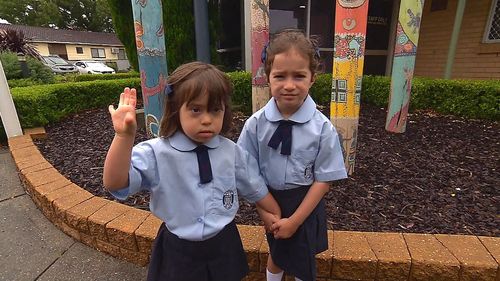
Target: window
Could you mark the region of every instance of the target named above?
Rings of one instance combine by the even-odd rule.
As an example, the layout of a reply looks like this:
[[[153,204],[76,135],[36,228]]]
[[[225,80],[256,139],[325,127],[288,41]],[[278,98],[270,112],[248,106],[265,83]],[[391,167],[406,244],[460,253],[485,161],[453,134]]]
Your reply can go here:
[[[486,31],[484,37],[484,42],[489,43],[500,43],[500,0],[493,0],[487,25]]]
[[[76,47],[76,53],[79,54],[83,54],[84,52],[83,53],[83,48],[81,47]]]
[[[106,57],[105,53],[105,49],[103,48],[91,48],[91,52],[92,58],[104,58]]]
[[[118,55],[118,59],[121,60],[125,60],[126,58],[125,49],[119,49]]]
[[[294,1],[286,0],[275,0],[269,2],[269,10],[270,14],[269,19],[269,29],[270,35],[282,29],[287,28],[294,28],[299,29],[306,30],[306,13],[307,1],[303,0],[292,0]]]

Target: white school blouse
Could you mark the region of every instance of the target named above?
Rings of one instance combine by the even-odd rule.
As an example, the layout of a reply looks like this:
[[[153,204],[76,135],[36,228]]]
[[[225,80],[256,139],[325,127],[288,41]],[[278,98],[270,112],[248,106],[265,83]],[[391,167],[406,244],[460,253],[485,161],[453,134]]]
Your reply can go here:
[[[116,197],[123,200],[142,189],[151,191],[150,209],[153,214],[164,221],[168,230],[180,238],[192,241],[202,241],[214,236],[234,219],[239,206],[238,195],[251,202],[260,201],[268,192],[267,187],[259,172],[256,160],[248,153],[230,140],[221,136],[216,136],[207,143],[213,177],[211,182],[204,184],[200,184],[198,165],[196,153],[192,151],[197,145],[180,131],[168,138],[156,138],[138,144],[133,148],[129,176],[129,187],[111,193]]]
[[[284,119],[278,109],[275,101],[272,97],[263,108],[253,114],[246,122],[237,143],[244,148],[257,159],[262,174],[267,184],[274,189],[281,190],[291,189],[301,186],[310,185],[315,181],[326,182],[346,178],[347,176],[338,134],[329,119],[316,109],[316,104],[308,95],[301,107],[288,119],[297,123],[292,128],[292,140],[291,155],[280,155],[281,143],[276,150],[268,146],[269,141],[278,126],[280,120]]]

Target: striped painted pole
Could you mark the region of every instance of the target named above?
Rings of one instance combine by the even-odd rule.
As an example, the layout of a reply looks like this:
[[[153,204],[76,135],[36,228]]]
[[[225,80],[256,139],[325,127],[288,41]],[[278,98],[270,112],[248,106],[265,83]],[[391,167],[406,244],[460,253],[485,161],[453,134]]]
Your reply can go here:
[[[334,50],[332,81],[331,100],[330,119],[335,126],[341,140],[346,168],[349,174],[354,173],[354,164],[356,153],[356,141],[357,137],[361,90],[364,60],[367,19],[369,0],[336,0]]]
[[[390,96],[385,129],[390,132],[399,133],[405,133],[411,92],[411,88],[414,71],[415,60],[417,49],[424,0],[402,0],[400,5],[396,35],[391,81]]]
[[[251,35],[250,33],[251,41],[252,78],[252,110],[254,112],[265,106],[270,96],[270,92],[265,72],[264,64],[261,61],[261,56],[264,45],[269,41],[269,0],[251,0]]]
[[[149,137],[154,137],[158,136],[159,130],[159,123],[161,119],[163,106],[163,98],[166,85],[166,80],[168,75],[167,70],[166,49],[164,35],[164,29],[162,17],[162,6],[160,0],[149,1],[147,0],[131,0],[132,2],[136,43],[141,81],[142,94],[144,106],[144,113],[146,125],[146,130]]]

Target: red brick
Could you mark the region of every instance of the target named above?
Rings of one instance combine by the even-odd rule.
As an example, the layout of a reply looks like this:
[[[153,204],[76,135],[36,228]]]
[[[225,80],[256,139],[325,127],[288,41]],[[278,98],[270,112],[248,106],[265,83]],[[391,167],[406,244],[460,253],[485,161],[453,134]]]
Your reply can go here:
[[[105,205],[111,201],[98,197],[93,197],[88,200],[81,203],[67,210],[66,215],[66,222],[71,226],[86,234],[90,234],[90,231],[88,227],[87,221],[89,216],[93,214]]]
[[[77,189],[72,193],[66,196],[57,198],[53,202],[53,208],[55,212],[55,215],[64,221],[66,221],[66,210],[67,210],[93,197],[94,195],[87,191],[75,185],[74,185]]]
[[[97,239],[105,242],[109,242],[106,233],[106,224],[129,210],[133,208],[128,206],[111,201],[109,203],[104,206],[97,211],[95,213],[88,217],[88,225],[90,233],[93,236]]]
[[[154,215],[150,213],[144,221],[137,229],[135,233],[136,240],[139,252],[150,254],[151,250],[154,239],[155,239],[162,221]]]
[[[378,261],[378,267],[376,280],[389,280],[394,281],[403,280],[407,280],[410,272],[411,260],[405,241],[401,233],[364,233],[365,236],[372,250],[377,257]]]
[[[459,280],[460,262],[436,239],[434,235],[428,234],[405,234],[403,235],[412,258],[412,263],[410,273],[410,280]]]
[[[496,276],[498,265],[487,250],[476,236],[460,235],[434,235],[458,260],[461,266],[460,273],[460,281],[479,281],[494,280]]]
[[[265,241],[265,232],[263,227],[261,226],[238,225],[238,229],[243,245],[244,250],[246,254],[250,270],[251,271],[258,272],[260,267],[260,263],[259,259],[261,246]]]
[[[342,279],[367,280],[374,280],[377,270],[377,259],[370,247],[363,233],[359,232],[334,231],[333,256],[332,274],[333,278]]]
[[[106,224],[106,232],[109,242],[114,245],[118,246],[121,248],[138,252],[137,244],[135,238],[135,232],[141,224],[142,224],[149,214],[149,212],[139,209],[131,208],[131,209]]]

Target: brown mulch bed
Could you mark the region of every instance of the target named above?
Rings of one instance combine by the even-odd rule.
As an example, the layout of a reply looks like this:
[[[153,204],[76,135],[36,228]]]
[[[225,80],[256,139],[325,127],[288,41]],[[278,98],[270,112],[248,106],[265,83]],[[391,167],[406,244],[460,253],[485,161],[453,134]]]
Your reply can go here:
[[[417,112],[410,115],[406,134],[394,134],[384,131],[386,110],[363,104],[360,117],[355,173],[348,179],[335,183],[326,197],[329,228],[337,230],[393,232],[442,233],[500,236],[500,217],[498,211],[500,195],[500,123],[481,120],[467,120],[455,117],[438,115],[431,112]],[[99,109],[78,114],[47,127],[48,139],[36,143],[42,153],[59,171],[73,182],[98,196],[114,200],[102,187],[102,169],[105,156],[114,134],[107,109]],[[245,201],[240,201],[241,207],[237,215],[237,223],[256,225],[261,224],[254,207]],[[148,193],[140,193],[123,203],[142,209],[148,209]],[[235,114],[233,129],[227,136],[235,141],[247,116],[241,114]],[[139,131],[137,142],[147,139],[144,131]]]

